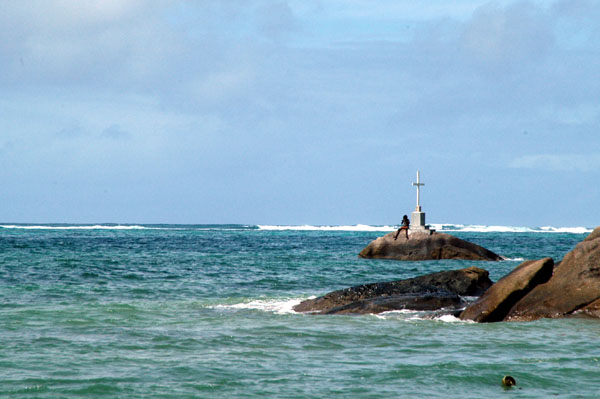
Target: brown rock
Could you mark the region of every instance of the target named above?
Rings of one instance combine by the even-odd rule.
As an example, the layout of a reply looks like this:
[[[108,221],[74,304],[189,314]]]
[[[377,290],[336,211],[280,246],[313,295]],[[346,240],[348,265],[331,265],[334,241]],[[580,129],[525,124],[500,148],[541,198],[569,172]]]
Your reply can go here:
[[[567,254],[558,266],[554,270],[554,274],[547,283],[539,285],[532,290],[512,307],[504,320],[517,321],[525,321],[543,318],[552,318],[563,317],[588,306],[595,307],[591,304],[600,298],[600,227],[598,227],[583,241],[578,244],[572,251]]]
[[[355,302],[387,298],[394,296],[403,296],[420,297],[438,293],[471,296],[479,296],[492,285],[487,271],[476,267],[470,267],[463,269],[440,272],[403,280],[376,283],[356,286],[332,292],[320,297],[304,301],[294,307],[296,312],[317,312],[326,313],[332,309],[349,305]],[[387,306],[386,310],[403,309],[416,309],[409,306],[410,300],[402,304],[395,308],[391,307],[391,303],[377,305],[382,309]],[[370,307],[364,304],[355,306],[358,314],[360,308],[366,309]],[[396,298],[399,302],[402,298]],[[375,303],[372,308],[376,308]]]
[[[482,260],[495,261],[502,260],[502,257],[480,246],[447,234],[434,232],[433,234],[411,232],[407,240],[402,233],[394,240],[395,231],[378,238],[370,243],[359,253],[359,257],[404,260],[427,260],[450,259]]]
[[[510,273],[498,281],[483,294],[478,300],[463,311],[459,317],[463,320],[471,320],[479,322],[494,322],[503,320],[509,311],[514,305],[537,285],[547,282],[552,275],[554,264],[552,258],[546,258],[539,260],[533,260],[524,262],[518,266]]]
[[[599,299],[580,309],[575,312],[574,314],[580,316],[585,316],[595,318],[600,318],[600,299]]]

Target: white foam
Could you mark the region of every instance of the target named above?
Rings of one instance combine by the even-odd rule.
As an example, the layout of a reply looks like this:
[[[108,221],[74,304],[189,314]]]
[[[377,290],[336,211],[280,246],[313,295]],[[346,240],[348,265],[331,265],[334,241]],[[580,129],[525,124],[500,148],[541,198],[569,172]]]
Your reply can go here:
[[[498,225],[473,225],[451,224],[443,223],[441,224],[431,224],[432,228],[438,231],[471,232],[497,232],[520,233],[560,233],[583,234],[592,232],[593,229],[584,227],[555,227],[551,226],[537,227],[500,226]]]
[[[401,318],[407,321],[439,321],[449,323],[458,323],[473,322],[468,320],[462,320],[458,318],[453,315],[448,314],[432,317],[432,312],[423,312],[404,310],[405,311],[393,311],[381,313],[380,315],[375,315],[380,318],[385,319],[392,317],[397,319],[400,314]]]
[[[210,306],[212,308],[221,309],[262,310],[260,311],[270,312],[278,314],[289,314],[296,313],[292,308],[304,300],[308,299],[312,299],[316,298],[313,296],[309,298],[296,298],[280,299],[256,300],[234,304]]]
[[[258,225],[257,227],[261,230],[267,230],[282,231],[287,230],[310,231],[393,231],[398,228],[391,226],[375,226],[360,224],[355,225],[326,226],[302,225]]]
[[[375,317],[382,319],[386,319],[393,318],[397,319],[399,317],[405,319],[409,316],[413,316],[408,319],[419,318],[420,313],[414,310],[402,309],[397,309],[399,310],[394,310],[382,312],[378,314],[371,314]]]
[[[401,310],[396,310],[379,313],[372,316],[382,319],[391,319],[409,321],[439,321],[449,323],[470,323],[473,321],[459,319],[453,315],[447,314],[436,316],[434,312],[430,311],[420,311],[403,309]]]
[[[438,317],[433,318],[435,319],[433,320],[440,321],[450,323],[455,323],[459,322],[462,323],[467,321],[463,320],[462,320],[452,315],[442,315]]]
[[[566,233],[579,234],[590,233],[594,230],[589,228],[583,227],[558,227],[560,228],[549,226],[543,226],[545,227],[540,227],[541,231],[545,232]]]
[[[589,233],[594,229],[583,227],[554,227],[550,226],[538,227],[521,227],[515,226],[487,225],[472,225],[441,223],[434,223],[429,226],[439,232],[473,232],[492,233],[496,232],[517,233],[561,233],[582,234]],[[397,230],[398,226],[385,225],[381,226],[373,225],[358,224],[356,225],[261,225],[257,225],[259,230],[274,231],[345,231],[368,232],[388,232]]]
[[[594,229],[583,227],[555,227],[551,226],[535,227],[528,227],[472,225],[438,223],[430,225],[432,229],[441,232],[472,232],[491,233],[495,232],[518,233],[557,233],[580,234],[590,233]],[[183,230],[187,229],[198,230],[236,230],[249,228],[249,226],[234,227],[218,226],[205,227],[180,225],[166,227],[134,225],[103,225],[99,224],[91,225],[27,225],[3,224],[0,228],[9,229],[44,230]],[[381,226],[358,224],[356,225],[326,225],[320,226],[316,225],[257,225],[258,230],[271,231],[327,231],[384,232],[396,231],[397,227],[388,225]]]

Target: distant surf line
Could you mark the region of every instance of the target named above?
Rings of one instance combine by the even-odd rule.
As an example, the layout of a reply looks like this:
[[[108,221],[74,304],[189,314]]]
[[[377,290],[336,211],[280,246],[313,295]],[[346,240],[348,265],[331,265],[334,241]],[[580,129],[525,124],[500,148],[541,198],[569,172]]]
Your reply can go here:
[[[192,224],[188,225],[182,224],[167,224],[163,225],[147,224],[39,224],[29,224],[7,223],[0,225],[0,229],[47,230],[169,230],[226,231],[311,231],[334,232],[389,232],[394,231],[399,227],[392,225],[369,225],[365,224],[347,225],[266,225],[228,224],[218,225],[214,224],[206,225]],[[471,225],[440,223],[431,223],[431,228],[439,232],[466,232],[489,233],[552,233],[585,234],[592,232],[593,228],[581,227],[555,227],[551,226],[535,227],[522,227],[491,225]]]
[[[430,224],[431,228],[441,232],[484,232],[530,233],[560,233],[583,234],[592,232],[593,228],[581,227],[555,227],[551,226],[537,227],[492,226],[480,225],[440,224]],[[284,231],[286,230],[309,231],[344,231],[385,232],[394,231],[399,227],[390,225],[378,226],[358,224],[356,225],[343,225],[337,226],[333,225],[327,226],[303,225],[258,225],[258,230]]]

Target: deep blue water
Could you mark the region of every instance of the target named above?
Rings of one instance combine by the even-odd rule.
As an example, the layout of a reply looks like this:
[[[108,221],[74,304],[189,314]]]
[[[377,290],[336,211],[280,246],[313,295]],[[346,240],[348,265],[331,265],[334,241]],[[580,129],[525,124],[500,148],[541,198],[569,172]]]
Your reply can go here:
[[[167,226],[76,228],[56,224],[53,228],[0,227],[0,398],[265,398],[351,398],[444,397],[477,398],[490,396],[594,398],[600,390],[600,322],[580,319],[543,320],[527,323],[474,324],[450,318],[429,320],[416,313],[392,313],[381,316],[313,316],[294,313],[290,308],[301,299],[358,284],[414,277],[422,274],[474,265],[487,269],[496,281],[524,260],[551,256],[560,261],[586,234],[530,232],[451,232],[512,259],[501,262],[445,261],[404,262],[358,259],[358,251],[383,232],[319,230],[262,230],[255,226]],[[517,388],[506,392],[499,383],[505,373],[516,377]]]

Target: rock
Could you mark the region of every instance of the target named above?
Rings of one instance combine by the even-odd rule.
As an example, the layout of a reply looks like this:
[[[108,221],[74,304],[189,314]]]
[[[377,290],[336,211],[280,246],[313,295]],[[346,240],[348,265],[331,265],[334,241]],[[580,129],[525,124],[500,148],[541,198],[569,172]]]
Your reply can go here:
[[[375,314],[389,311],[405,309],[424,311],[438,310],[443,308],[454,310],[464,307],[465,304],[460,296],[446,291],[438,291],[430,293],[385,296],[367,299],[336,307],[322,312],[324,314],[360,314],[371,313]]]
[[[542,318],[554,318],[567,316],[579,310],[583,310],[589,306],[587,312],[591,315],[595,315],[599,305],[594,303],[600,299],[600,227],[597,227],[591,234],[564,257],[559,266],[555,267],[553,275],[547,283],[538,285],[512,307],[504,319],[511,321],[527,321]]]
[[[492,286],[474,303],[466,308],[460,315],[460,319],[465,320],[471,320],[479,322],[491,322],[502,321],[513,306],[536,286],[546,282],[551,278],[553,272],[554,264],[552,258],[543,258],[545,259],[528,261],[524,262],[518,266],[510,273],[501,279]]]
[[[591,317],[594,318],[600,318],[600,299],[599,299],[580,309],[575,312],[574,315]]]
[[[502,260],[502,257],[480,246],[447,234],[434,232],[433,234],[417,232],[410,232],[408,240],[401,233],[396,241],[394,239],[395,231],[385,235],[374,240],[370,243],[359,253],[359,257],[366,258],[377,258],[403,260],[426,260],[449,259],[483,260],[494,261]]]
[[[439,272],[404,280],[376,283],[356,286],[332,292],[320,297],[304,301],[294,307],[296,312],[317,312],[324,313],[356,303],[358,303],[345,309],[356,309],[355,313],[377,313],[383,311],[399,309],[412,309],[417,310],[436,301],[456,301],[456,299],[449,299],[447,295],[479,296],[492,285],[487,271],[476,267],[470,267],[464,269]],[[438,298],[424,298],[433,295],[438,295]],[[420,304],[416,298],[422,297]],[[364,302],[372,301],[371,305]]]

